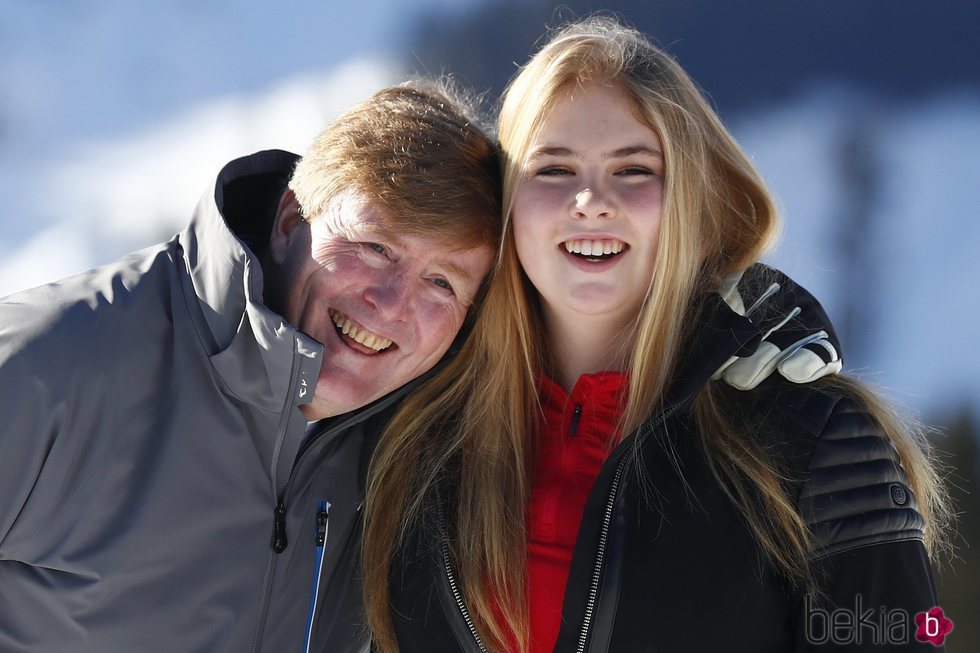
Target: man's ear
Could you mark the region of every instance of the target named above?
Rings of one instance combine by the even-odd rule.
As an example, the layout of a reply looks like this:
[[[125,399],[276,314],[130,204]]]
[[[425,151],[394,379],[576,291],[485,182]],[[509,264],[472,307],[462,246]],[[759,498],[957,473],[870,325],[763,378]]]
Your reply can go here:
[[[285,260],[291,239],[296,235],[296,229],[305,224],[300,205],[292,190],[288,188],[281,195],[276,211],[269,239],[269,252],[274,262],[278,265],[282,265]]]

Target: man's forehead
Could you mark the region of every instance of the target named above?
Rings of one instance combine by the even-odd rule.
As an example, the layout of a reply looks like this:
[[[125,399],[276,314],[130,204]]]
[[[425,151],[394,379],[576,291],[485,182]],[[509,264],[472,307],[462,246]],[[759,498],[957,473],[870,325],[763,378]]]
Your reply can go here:
[[[451,238],[437,233],[427,234],[422,226],[386,208],[380,201],[367,198],[362,193],[349,193],[336,199],[336,218],[343,228],[365,235],[376,235],[390,241],[397,241],[415,237],[431,240],[431,244],[438,245],[443,249],[453,242]]]
[[[342,226],[348,229],[357,229],[363,231],[372,232],[385,229],[390,219],[380,202],[368,200],[363,194],[350,192],[336,197],[332,203],[335,220]]]

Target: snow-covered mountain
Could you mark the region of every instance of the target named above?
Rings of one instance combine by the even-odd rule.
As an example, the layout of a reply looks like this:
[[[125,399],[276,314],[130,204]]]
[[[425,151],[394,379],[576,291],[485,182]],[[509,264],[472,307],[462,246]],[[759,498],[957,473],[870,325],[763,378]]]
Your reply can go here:
[[[378,87],[398,80],[410,56],[400,37],[424,6],[450,12],[480,1],[427,0],[408,9],[394,2],[316,3],[294,0],[275,3],[210,2],[129,3],[107,0],[67,0],[57,3],[0,0],[0,248],[0,295],[63,277],[167,238],[180,229],[218,167],[230,158],[268,147],[301,150],[330,119]],[[980,159],[980,95],[954,92],[893,107],[852,89],[822,85],[789,102],[738,118],[733,130],[773,188],[785,211],[784,237],[771,259],[819,296],[837,322],[855,319],[864,335],[849,364],[867,370],[869,378],[928,416],[967,400],[980,407],[980,385],[973,380],[980,365],[980,351],[973,343],[980,318],[980,294],[973,287],[980,276]],[[841,237],[850,229],[865,238],[857,244],[865,266],[837,254]],[[855,193],[862,193],[868,209],[856,218],[851,209]],[[870,179],[856,180],[855,157],[870,165]]]

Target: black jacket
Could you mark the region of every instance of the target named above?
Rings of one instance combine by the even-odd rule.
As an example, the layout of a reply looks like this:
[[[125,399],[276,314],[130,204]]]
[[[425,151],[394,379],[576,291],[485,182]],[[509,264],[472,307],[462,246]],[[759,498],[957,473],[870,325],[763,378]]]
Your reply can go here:
[[[719,387],[745,437],[761,438],[783,468],[790,495],[813,533],[815,544],[813,567],[823,592],[817,597],[791,587],[768,560],[741,516],[710,470],[694,426],[691,399],[731,355],[751,353],[768,327],[740,316],[714,294],[702,306],[695,335],[687,345],[668,399],[643,427],[620,443],[605,463],[590,494],[573,555],[556,652],[647,651],[694,652],[739,651],[749,652],[862,650],[876,643],[906,644],[876,650],[940,650],[916,641],[915,614],[938,605],[930,566],[923,544],[923,522],[896,454],[878,425],[854,400],[819,383],[798,386],[775,373],[751,392]],[[402,652],[486,651],[474,637],[445,540],[419,532],[417,545],[395,562],[390,582],[393,620]],[[780,302],[804,307],[803,317],[827,319],[810,294],[772,270],[756,271],[780,277]],[[671,457],[679,459],[682,478]]]

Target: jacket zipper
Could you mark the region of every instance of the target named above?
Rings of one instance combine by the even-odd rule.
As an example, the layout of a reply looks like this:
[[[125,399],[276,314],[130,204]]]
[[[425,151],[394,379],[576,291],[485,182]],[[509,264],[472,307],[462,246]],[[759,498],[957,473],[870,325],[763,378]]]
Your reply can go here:
[[[285,434],[288,428],[290,413],[296,406],[295,397],[300,365],[300,357],[303,355],[298,352],[298,339],[295,335],[293,345],[294,350],[287,399],[288,404],[281,413],[279,427],[273,451],[272,462],[270,473],[273,491],[274,494],[278,493],[278,467]]]
[[[287,548],[288,542],[286,534],[286,511],[284,503],[281,499],[277,504],[274,511],[274,527],[272,547],[277,554],[281,553]]]
[[[444,565],[452,593],[456,602],[458,608],[477,646],[482,653],[488,653],[477,631],[463,600],[461,592],[458,586],[453,572],[449,554],[449,547],[448,542],[444,539],[442,544]]]
[[[586,644],[598,597],[599,586],[604,560],[610,525],[621,477],[627,459],[625,455],[617,466],[612,482],[603,517],[598,546],[596,559],[594,564],[582,627],[576,649],[576,653],[584,653]]]
[[[569,435],[573,437],[577,435],[580,420],[583,410],[582,404],[576,404],[571,419],[569,431]]]
[[[316,546],[314,564],[313,587],[308,618],[303,653],[309,653],[312,640],[312,633],[318,598],[323,561],[326,549],[325,545],[327,537],[329,522],[329,509],[331,504],[327,501],[321,499],[317,504],[317,513],[316,518],[317,528],[315,536],[315,542]]]
[[[458,609],[466,624],[469,631],[472,636],[475,643],[482,653],[489,653],[478,633],[463,599],[462,594],[455,577],[452,567],[448,538],[443,534],[442,541],[442,551],[443,563],[449,584],[452,593]],[[440,497],[439,500],[438,517],[441,525],[445,527],[445,520]]]
[[[286,512],[284,500],[285,490],[282,496],[278,498],[274,511],[274,526],[271,547],[276,555],[269,558],[260,601],[259,619],[254,636],[252,650],[258,651],[264,636],[265,622],[271,590],[270,580],[274,577],[277,556],[286,549],[288,542],[286,536]],[[296,344],[297,340],[294,335],[293,344],[293,354],[290,381],[287,395],[289,403],[284,409],[281,415],[273,452],[272,465],[270,470],[273,495],[276,493],[278,463],[282,445],[288,425],[289,411],[294,408],[293,399],[296,389],[299,367],[299,354]]]
[[[622,474],[628,459],[624,456],[618,464],[610,488],[603,517],[599,538],[596,557],[591,578],[585,613],[582,624],[576,649],[576,653],[585,653],[587,643],[598,598],[600,581],[603,569],[609,532]],[[665,421],[669,416],[687,402],[694,395],[692,394],[677,402],[661,412],[657,419],[650,423],[650,429]]]
[[[286,502],[290,495],[296,473],[302,466],[312,448],[313,440],[333,436],[385,409],[394,401],[405,395],[404,391],[392,394],[390,400],[381,402],[371,408],[360,412],[348,419],[327,429],[308,441],[300,448],[286,484],[277,502],[274,512],[274,527],[271,547],[276,555],[270,555],[260,601],[259,623],[256,628],[256,633],[253,644],[253,651],[258,651],[264,636],[265,624],[278,555],[286,549],[288,542],[286,535]],[[281,419],[279,439],[289,423],[287,419]],[[296,375],[294,366],[293,378],[290,387],[291,394],[295,391]]]
[[[423,381],[425,377],[421,377],[390,395],[387,400],[383,400],[369,408],[358,411],[350,418],[343,421],[316,435],[316,440],[338,434],[353,426],[386,409],[394,402],[402,398],[410,389]],[[290,493],[297,470],[301,468],[312,447],[312,438],[302,446],[298,452],[285,486],[278,500],[275,511],[273,542],[273,547],[277,535],[282,535],[283,552],[287,544],[285,524],[286,509],[285,504]],[[260,601],[259,620],[253,642],[253,651],[258,651],[264,636],[264,631],[278,555],[270,555]],[[275,480],[282,437],[288,426],[288,416],[285,414],[281,417],[276,449],[274,453],[274,463],[271,472]],[[297,382],[297,356],[302,355],[294,351],[293,368],[289,391],[291,397],[295,394]]]

